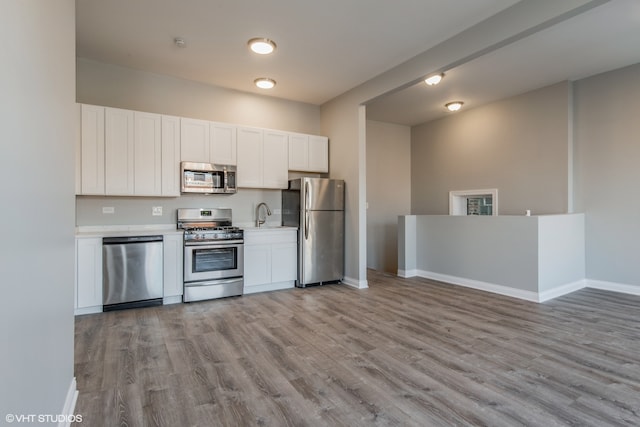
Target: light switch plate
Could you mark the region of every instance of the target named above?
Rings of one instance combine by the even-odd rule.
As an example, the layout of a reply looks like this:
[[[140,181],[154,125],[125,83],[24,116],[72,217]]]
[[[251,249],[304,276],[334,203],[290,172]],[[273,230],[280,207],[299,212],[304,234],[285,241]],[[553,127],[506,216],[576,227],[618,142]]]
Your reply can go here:
[[[105,214],[114,214],[115,212],[115,208],[113,207],[103,207],[102,209],[102,213]]]
[[[163,212],[163,210],[162,206],[155,206],[153,207],[152,208],[152,216],[162,216]]]

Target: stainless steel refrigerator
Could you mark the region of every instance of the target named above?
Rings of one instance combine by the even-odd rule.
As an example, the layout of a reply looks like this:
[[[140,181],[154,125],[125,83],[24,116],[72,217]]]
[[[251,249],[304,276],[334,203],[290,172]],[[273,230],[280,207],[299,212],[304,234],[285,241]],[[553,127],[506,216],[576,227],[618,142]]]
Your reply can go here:
[[[284,226],[293,226],[298,227],[298,278],[295,286],[302,287],[312,284],[320,284],[339,281],[344,278],[344,229],[345,221],[344,210],[345,184],[343,180],[338,180],[319,178],[300,178],[289,181],[288,189],[282,191],[282,221]]]

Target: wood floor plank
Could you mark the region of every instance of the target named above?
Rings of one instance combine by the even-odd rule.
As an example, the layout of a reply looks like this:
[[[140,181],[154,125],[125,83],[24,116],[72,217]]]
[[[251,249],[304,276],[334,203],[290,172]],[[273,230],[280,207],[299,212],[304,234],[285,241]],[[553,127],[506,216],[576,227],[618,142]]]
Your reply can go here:
[[[339,284],[248,295],[242,297],[80,316],[76,318],[75,371],[79,392],[76,413],[83,415],[83,425],[116,426],[452,426],[640,426],[640,297],[590,289],[538,304],[419,278],[409,279],[368,271],[369,289],[357,290]]]

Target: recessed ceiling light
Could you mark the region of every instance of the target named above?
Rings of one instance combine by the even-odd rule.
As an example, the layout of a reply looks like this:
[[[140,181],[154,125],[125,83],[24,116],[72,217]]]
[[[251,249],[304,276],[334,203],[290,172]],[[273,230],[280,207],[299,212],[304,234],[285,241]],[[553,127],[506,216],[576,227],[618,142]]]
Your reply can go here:
[[[432,75],[425,79],[425,83],[430,86],[436,85],[441,81],[444,76],[444,73],[438,73],[440,74],[436,74]]]
[[[275,80],[268,78],[259,78],[253,81],[258,88],[265,89],[269,89],[273,88],[276,84]]]
[[[272,40],[265,38],[254,38],[250,40],[249,39],[248,44],[251,50],[255,53],[264,55],[272,53],[276,48],[276,44]]]
[[[453,112],[457,111],[461,109],[464,103],[461,101],[454,101],[446,104],[445,103],[445,107],[450,111]]]

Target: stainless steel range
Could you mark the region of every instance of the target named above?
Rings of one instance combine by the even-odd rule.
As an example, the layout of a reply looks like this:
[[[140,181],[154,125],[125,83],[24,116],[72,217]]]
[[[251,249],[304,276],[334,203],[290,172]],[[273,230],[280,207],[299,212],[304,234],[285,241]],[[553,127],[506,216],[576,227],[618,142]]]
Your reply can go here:
[[[243,230],[232,226],[232,210],[224,208],[198,209],[178,209],[177,227],[184,230],[184,302],[188,302],[233,296],[242,295],[244,287],[243,273],[244,265]]]

